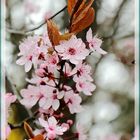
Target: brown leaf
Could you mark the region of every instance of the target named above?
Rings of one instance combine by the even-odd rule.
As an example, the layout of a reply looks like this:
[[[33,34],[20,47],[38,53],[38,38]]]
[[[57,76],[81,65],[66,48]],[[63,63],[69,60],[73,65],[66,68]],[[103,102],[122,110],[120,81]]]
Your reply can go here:
[[[69,15],[71,15],[74,7],[76,3],[77,0],[68,0],[68,11]]]
[[[90,8],[85,16],[79,21],[71,26],[70,31],[70,32],[75,33],[77,33],[81,31],[89,26],[93,23],[94,19],[95,12],[93,8]]]
[[[84,1],[83,5],[80,6],[78,10],[74,15],[72,24],[76,24],[78,22],[84,17],[86,16],[84,15],[86,15],[94,0],[90,0],[86,5]],[[88,16],[88,15],[87,14],[87,16]]]
[[[34,138],[33,130],[32,129],[28,123],[26,122],[24,122],[24,129],[29,138]]]
[[[69,40],[73,34],[74,33],[65,33],[65,34],[60,36],[60,40]]]
[[[31,140],[44,140],[44,139],[43,135],[40,134],[36,136]]]
[[[80,11],[82,9],[86,2],[86,0],[83,0],[76,12]]]
[[[50,40],[53,46],[58,45],[60,40],[60,35],[59,30],[55,23],[51,20],[47,20],[47,24],[48,34]]]

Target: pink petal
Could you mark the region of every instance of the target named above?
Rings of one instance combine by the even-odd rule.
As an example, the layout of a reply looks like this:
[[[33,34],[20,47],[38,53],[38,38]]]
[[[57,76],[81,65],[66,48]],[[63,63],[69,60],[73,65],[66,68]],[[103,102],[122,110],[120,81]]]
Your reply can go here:
[[[95,47],[96,51],[99,53],[104,55],[108,53],[99,47]]]
[[[53,116],[49,118],[48,121],[49,126],[56,126],[57,125],[57,121],[56,120]]]
[[[42,126],[46,128],[48,127],[48,122],[44,120],[41,118],[39,118],[39,121]]]
[[[92,39],[93,38],[92,33],[92,29],[91,28],[87,31],[86,38],[89,43]]]
[[[52,100],[51,99],[47,99],[45,105],[44,103],[43,109],[49,109],[50,108],[52,104]]]
[[[26,62],[26,58],[24,57],[20,57],[16,62],[16,64],[20,65],[24,65]]]
[[[29,61],[25,64],[25,72],[27,72],[31,69],[32,65],[32,63],[33,62]]]
[[[31,108],[37,103],[38,99],[37,97],[31,97],[33,98],[28,98],[27,100],[27,98],[20,100],[20,103],[26,107],[30,109]]]
[[[52,107],[55,111],[59,108],[60,104],[59,99],[58,101],[57,99],[53,101]]]
[[[42,107],[46,104],[46,98],[42,97],[39,102],[39,106]]]

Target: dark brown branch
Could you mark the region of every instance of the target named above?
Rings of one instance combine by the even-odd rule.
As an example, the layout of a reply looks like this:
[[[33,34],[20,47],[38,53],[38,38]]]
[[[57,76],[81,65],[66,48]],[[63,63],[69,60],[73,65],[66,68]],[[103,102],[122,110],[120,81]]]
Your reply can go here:
[[[44,25],[46,24],[46,20],[44,21],[37,26],[31,29],[22,31],[18,30],[15,30],[11,28],[6,28],[7,31],[11,33],[19,34],[24,35],[30,33],[28,32],[33,32],[33,31],[38,29]],[[64,11],[67,7],[66,5],[64,8],[63,8],[52,16],[48,19],[48,20],[52,19],[59,14]]]

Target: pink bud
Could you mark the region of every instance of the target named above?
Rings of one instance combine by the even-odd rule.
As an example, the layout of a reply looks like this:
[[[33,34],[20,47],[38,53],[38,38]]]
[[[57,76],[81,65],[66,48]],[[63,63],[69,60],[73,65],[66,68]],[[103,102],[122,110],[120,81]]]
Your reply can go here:
[[[43,69],[37,69],[36,72],[37,75],[41,77],[44,77],[45,75],[45,70]]]
[[[67,122],[69,125],[73,125],[73,120],[67,120]]]

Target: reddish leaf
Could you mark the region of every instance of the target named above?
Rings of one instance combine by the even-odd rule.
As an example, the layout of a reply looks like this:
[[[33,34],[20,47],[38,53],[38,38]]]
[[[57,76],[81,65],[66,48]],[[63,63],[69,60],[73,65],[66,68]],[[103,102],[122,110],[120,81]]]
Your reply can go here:
[[[72,25],[70,29],[70,32],[75,33],[77,33],[81,31],[89,26],[93,23],[94,19],[95,12],[93,8],[90,8],[87,13],[84,17],[85,18],[83,18],[75,24]]]
[[[74,7],[76,3],[77,0],[68,0],[68,13],[71,15]]]
[[[58,45],[60,41],[60,35],[59,30],[55,23],[51,20],[48,20],[47,23],[48,35],[51,42],[53,46],[56,45]]]
[[[76,12],[80,11],[82,9],[86,2],[86,0],[83,0]]]
[[[65,33],[65,34],[60,36],[60,40],[66,40],[70,39],[73,34],[74,33]]]
[[[44,139],[43,135],[40,134],[36,136],[31,140],[44,140]]]
[[[86,15],[94,0],[91,0],[86,4],[81,5],[77,12],[75,14],[73,18],[73,20],[72,24],[76,24],[78,22],[82,19],[84,19],[82,18],[86,16],[84,15]],[[88,16],[88,15],[87,14],[87,16]]]
[[[33,130],[32,129],[28,123],[26,122],[24,122],[24,129],[29,138],[34,138]]]

